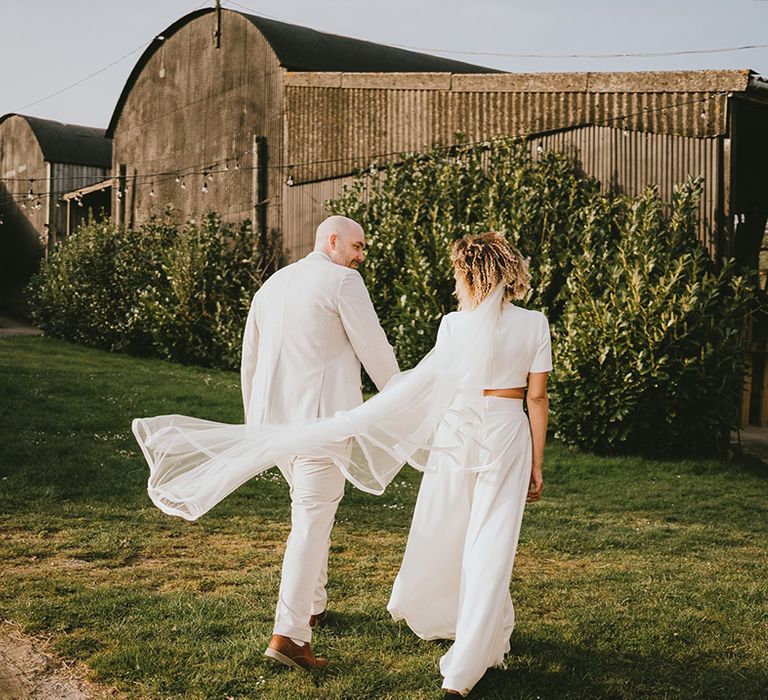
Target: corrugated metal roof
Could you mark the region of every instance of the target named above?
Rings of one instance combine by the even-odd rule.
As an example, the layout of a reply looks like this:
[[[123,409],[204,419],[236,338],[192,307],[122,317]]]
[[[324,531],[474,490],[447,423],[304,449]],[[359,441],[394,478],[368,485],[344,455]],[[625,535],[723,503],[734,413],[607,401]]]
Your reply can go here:
[[[252,15],[242,14],[257,27],[274,51],[281,65],[289,70],[302,71],[385,72],[499,73],[498,70],[343,36],[323,32]]]
[[[112,140],[106,137],[104,129],[64,123],[25,115],[11,113],[0,117],[0,124],[10,117],[17,116],[27,121],[39,143],[45,161],[53,163],[61,163],[109,168],[111,164]]]

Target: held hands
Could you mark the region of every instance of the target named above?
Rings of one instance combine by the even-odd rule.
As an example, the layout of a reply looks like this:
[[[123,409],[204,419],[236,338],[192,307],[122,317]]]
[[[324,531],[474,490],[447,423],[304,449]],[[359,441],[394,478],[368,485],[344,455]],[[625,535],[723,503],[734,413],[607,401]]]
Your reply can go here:
[[[543,488],[542,466],[534,464],[532,467],[529,488],[527,498],[527,502],[534,502],[540,500]]]

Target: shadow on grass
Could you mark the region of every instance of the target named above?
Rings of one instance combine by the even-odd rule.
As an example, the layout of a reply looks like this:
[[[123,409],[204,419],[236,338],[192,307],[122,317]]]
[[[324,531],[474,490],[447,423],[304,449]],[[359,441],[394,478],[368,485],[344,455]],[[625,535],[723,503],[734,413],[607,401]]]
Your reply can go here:
[[[738,672],[719,667],[706,658],[695,654],[684,658],[671,658],[662,647],[649,654],[633,654],[618,652],[608,652],[524,634],[515,633],[512,638],[512,650],[508,658],[508,670],[490,669],[475,687],[469,698],[476,699],[510,700],[514,698],[631,698],[647,697],[663,698],[762,698],[768,683],[768,673],[765,668],[741,667]]]

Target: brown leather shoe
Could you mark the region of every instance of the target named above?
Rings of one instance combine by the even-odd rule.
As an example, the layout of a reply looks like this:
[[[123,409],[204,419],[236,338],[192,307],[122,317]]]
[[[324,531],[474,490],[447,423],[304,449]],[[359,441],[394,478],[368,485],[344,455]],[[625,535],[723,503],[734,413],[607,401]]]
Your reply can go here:
[[[309,623],[310,628],[315,628],[323,624],[325,621],[327,613],[327,609],[321,612],[310,616]]]
[[[324,658],[315,657],[310,644],[297,645],[290,638],[276,634],[272,636],[264,655],[276,660],[290,667],[300,669],[320,669],[325,668],[328,664],[328,660]]]

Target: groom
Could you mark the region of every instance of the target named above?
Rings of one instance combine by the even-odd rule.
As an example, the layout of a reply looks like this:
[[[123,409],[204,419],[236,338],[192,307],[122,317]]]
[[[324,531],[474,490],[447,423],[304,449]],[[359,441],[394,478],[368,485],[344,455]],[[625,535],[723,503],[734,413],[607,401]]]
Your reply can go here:
[[[397,361],[381,327],[362,278],[356,269],[365,257],[365,236],[359,224],[343,216],[330,216],[317,227],[314,251],[299,261],[285,267],[273,274],[254,296],[244,333],[241,372],[242,389],[247,423],[295,423],[332,415],[362,403],[360,365],[364,367],[379,390],[398,370]],[[327,567],[331,528],[344,490],[345,477],[331,459],[297,455],[289,462],[278,465],[290,486],[292,526],[285,551],[273,636],[264,654],[292,667],[323,668],[328,660],[314,656],[310,643],[312,629],[325,618]]]

